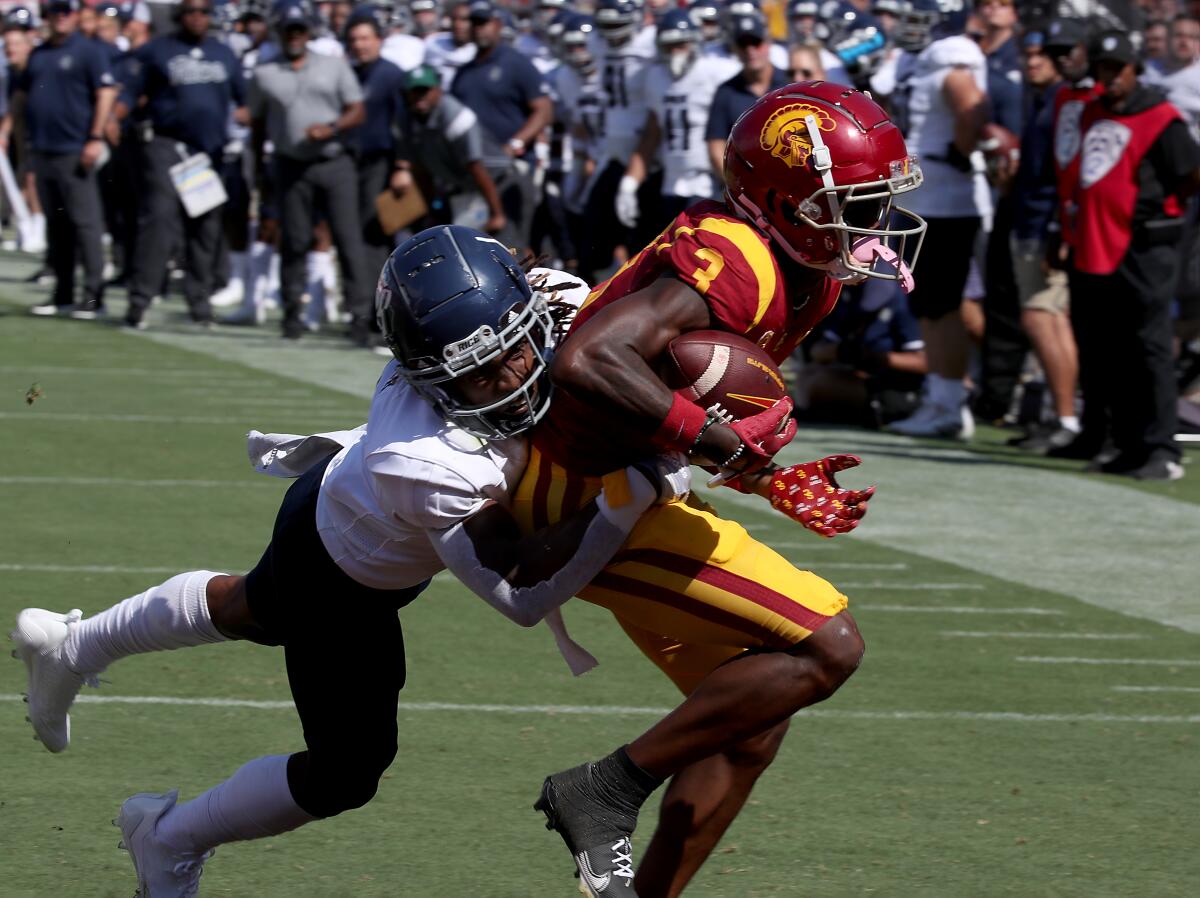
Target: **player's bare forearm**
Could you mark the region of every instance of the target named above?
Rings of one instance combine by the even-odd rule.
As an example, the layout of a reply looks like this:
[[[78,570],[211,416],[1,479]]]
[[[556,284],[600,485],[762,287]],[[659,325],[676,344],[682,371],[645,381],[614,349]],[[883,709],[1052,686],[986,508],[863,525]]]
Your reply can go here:
[[[551,371],[556,384],[577,398],[619,415],[629,421],[631,427],[652,431],[664,420],[672,405],[673,393],[662,381],[652,366],[663,354],[672,340],[683,333],[711,327],[709,308],[697,291],[679,281],[665,278],[608,306],[571,334],[557,354]]]

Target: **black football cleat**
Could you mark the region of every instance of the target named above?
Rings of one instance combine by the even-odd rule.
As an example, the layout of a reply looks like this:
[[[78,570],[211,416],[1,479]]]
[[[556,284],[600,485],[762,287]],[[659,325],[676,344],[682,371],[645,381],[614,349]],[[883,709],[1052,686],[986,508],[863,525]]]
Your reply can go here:
[[[589,763],[547,777],[534,808],[544,813],[547,819],[546,828],[556,830],[565,842],[577,865],[581,883],[593,898],[636,898],[631,839],[637,820],[637,802],[631,798],[612,794],[611,788],[596,776],[595,764]]]

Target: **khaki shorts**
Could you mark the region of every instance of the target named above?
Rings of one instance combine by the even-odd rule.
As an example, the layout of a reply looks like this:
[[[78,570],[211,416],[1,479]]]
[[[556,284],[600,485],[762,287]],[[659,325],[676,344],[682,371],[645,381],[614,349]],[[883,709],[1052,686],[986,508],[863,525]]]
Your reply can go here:
[[[1022,310],[1037,310],[1060,315],[1067,314],[1069,306],[1069,291],[1066,271],[1054,269],[1047,272],[1043,267],[1044,247],[1041,243],[1031,244],[1014,240],[1012,249],[1014,274]]]

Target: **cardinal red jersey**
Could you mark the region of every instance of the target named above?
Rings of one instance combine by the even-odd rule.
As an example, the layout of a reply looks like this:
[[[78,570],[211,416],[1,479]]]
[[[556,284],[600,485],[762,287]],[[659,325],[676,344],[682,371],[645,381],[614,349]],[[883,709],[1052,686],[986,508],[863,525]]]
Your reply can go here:
[[[704,201],[685,210],[654,240],[586,298],[571,328],[572,334],[602,308],[649,285],[663,276],[674,276],[696,290],[709,304],[714,326],[741,335],[761,346],[780,364],[835,305],[842,285],[819,271],[778,260],[767,237],[730,212],[722,202]],[[615,420],[559,390],[546,417],[533,433],[534,445],[553,462],[574,473],[597,476],[657,452],[647,435],[631,431],[627,422]]]

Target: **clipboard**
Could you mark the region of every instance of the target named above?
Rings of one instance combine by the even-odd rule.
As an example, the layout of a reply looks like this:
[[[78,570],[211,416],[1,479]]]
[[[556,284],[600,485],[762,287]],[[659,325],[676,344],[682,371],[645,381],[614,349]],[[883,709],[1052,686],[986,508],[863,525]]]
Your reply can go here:
[[[189,218],[196,218],[224,204],[228,198],[222,182],[213,169],[208,155],[204,153],[197,153],[170,167],[169,172],[174,187]]]
[[[375,200],[375,209],[383,234],[390,236],[428,214],[430,208],[415,181],[402,196],[397,197],[390,188],[379,193]]]

